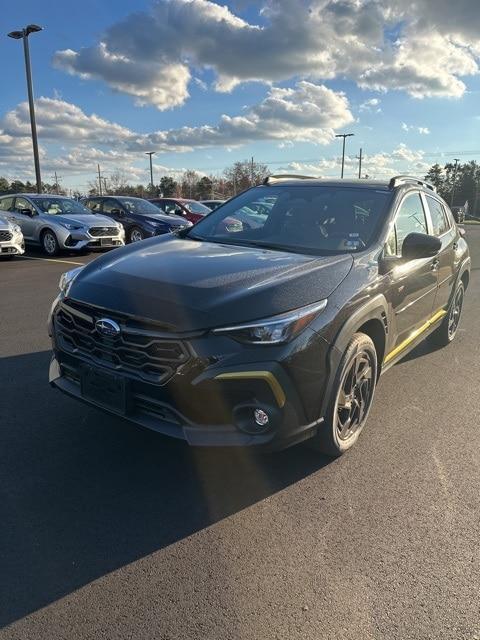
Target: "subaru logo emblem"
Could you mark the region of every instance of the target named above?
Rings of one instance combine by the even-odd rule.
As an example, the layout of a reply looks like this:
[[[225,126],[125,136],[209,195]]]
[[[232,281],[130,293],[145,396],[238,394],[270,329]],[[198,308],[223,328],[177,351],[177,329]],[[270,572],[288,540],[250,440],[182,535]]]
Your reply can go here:
[[[121,333],[121,329],[119,325],[114,321],[106,318],[102,318],[96,321],[95,326],[97,332],[106,337],[112,338],[117,336]]]

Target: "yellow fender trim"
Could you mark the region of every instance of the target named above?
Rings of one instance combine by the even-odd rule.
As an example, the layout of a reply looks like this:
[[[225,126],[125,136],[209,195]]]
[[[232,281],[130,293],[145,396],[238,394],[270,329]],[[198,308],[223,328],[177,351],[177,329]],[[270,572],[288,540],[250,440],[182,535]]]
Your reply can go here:
[[[283,389],[274,374],[268,371],[244,371],[238,372],[222,373],[215,377],[216,380],[231,380],[260,379],[265,381],[270,387],[279,407],[281,408],[285,405],[286,397]]]
[[[434,324],[444,317],[447,313],[447,311],[442,309],[436,313],[423,325],[414,331],[407,339],[402,342],[389,353],[388,353],[384,359],[384,363],[388,363],[390,361],[403,351],[407,347],[419,336]]]

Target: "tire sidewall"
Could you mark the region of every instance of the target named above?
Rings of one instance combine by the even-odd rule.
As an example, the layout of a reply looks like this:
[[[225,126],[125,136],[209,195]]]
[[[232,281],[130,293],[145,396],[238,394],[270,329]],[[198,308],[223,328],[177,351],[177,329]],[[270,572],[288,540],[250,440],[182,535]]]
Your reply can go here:
[[[465,294],[465,288],[462,280],[460,280],[455,289],[446,319],[446,329],[448,342],[453,342],[458,332],[461,321],[463,311],[463,307]],[[455,301],[457,297],[459,290],[463,291],[462,292],[462,303],[456,329],[454,333],[450,336],[449,327],[450,318],[455,306]]]
[[[351,448],[357,441],[367,421],[374,399],[376,387],[378,367],[377,354],[373,341],[365,334],[357,333],[352,338],[345,351],[336,374],[332,396],[330,400],[328,412],[328,420],[326,426],[330,431],[330,437],[334,448],[339,455]],[[359,351],[368,351],[371,358],[373,371],[373,386],[369,406],[361,424],[348,440],[341,440],[338,436],[336,426],[335,413],[338,393],[340,385],[351,361]]]
[[[128,236],[129,240],[129,243],[135,243],[140,241],[144,239],[144,235],[140,228],[136,227],[132,227],[129,232]],[[135,232],[138,232],[141,236],[141,240],[134,240],[133,241],[132,236]]]
[[[42,248],[45,254],[49,256],[54,256],[58,254],[59,250],[59,244],[56,236],[54,232],[48,229],[49,230],[44,231],[42,235]],[[49,251],[45,245],[45,239],[47,235],[49,235],[54,239],[55,243],[55,247],[53,251]]]

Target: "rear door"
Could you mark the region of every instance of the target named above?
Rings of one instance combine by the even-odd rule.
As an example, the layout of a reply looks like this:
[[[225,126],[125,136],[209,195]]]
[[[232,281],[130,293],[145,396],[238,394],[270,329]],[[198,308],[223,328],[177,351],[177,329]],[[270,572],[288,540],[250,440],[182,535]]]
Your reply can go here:
[[[436,258],[437,262],[437,267],[438,287],[434,306],[436,311],[444,309],[448,306],[450,298],[455,281],[455,277],[458,266],[456,259],[456,252],[458,241],[458,231],[456,225],[453,221],[451,214],[447,213],[445,204],[436,197],[424,194],[423,197],[427,205],[430,218],[429,233],[439,238],[442,243],[442,248]]]
[[[400,260],[402,253],[403,240],[411,233],[428,233],[427,219],[425,214],[424,205],[419,192],[409,192],[402,200],[397,210],[395,221],[385,249],[385,254],[392,257],[392,268],[389,274],[391,282],[387,296],[391,305],[395,324],[394,331],[396,338],[393,343],[395,347],[408,340],[412,333],[425,325],[431,317],[437,290],[437,274],[435,260],[431,258],[413,260],[406,262]]]

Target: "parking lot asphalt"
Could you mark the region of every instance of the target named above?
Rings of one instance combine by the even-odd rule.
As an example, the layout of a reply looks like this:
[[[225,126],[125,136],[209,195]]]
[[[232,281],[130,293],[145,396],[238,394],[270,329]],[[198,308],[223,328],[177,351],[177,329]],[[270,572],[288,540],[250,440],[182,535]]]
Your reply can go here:
[[[48,386],[49,343],[45,321],[61,273],[96,256],[65,256],[48,261],[37,254],[0,265],[0,640],[100,639],[168,640],[283,639],[340,640],[480,639],[480,318],[480,228],[466,227],[474,265],[459,335],[450,347],[438,351],[425,343],[381,378],[369,422],[354,450],[333,462],[301,446],[269,456],[257,456],[248,451],[192,450],[184,444],[136,427],[70,400]]]

